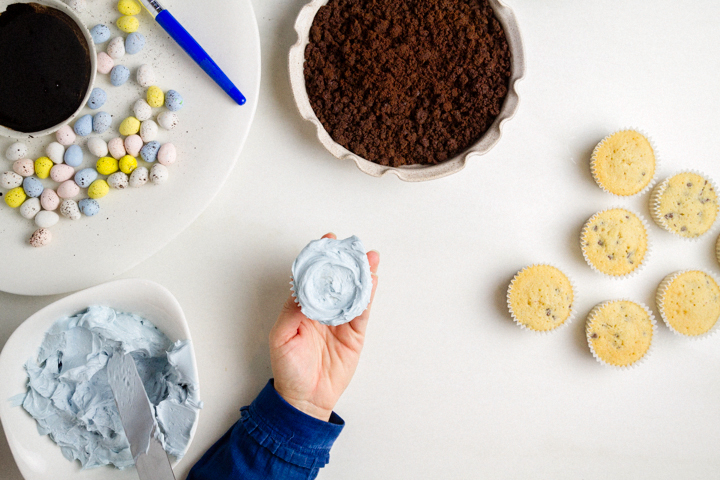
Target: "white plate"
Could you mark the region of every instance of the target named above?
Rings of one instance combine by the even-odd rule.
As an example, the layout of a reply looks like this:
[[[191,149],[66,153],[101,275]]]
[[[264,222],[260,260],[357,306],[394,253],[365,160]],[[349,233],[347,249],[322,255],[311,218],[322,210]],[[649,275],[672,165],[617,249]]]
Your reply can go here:
[[[98,75],[94,86],[106,89],[109,99],[102,109],[113,115],[113,132],[125,117],[132,114],[132,103],[146,93],[134,80],[135,69],[146,62],[154,67],[158,84],[163,90],[176,89],[184,96],[185,106],[179,113],[180,125],[171,132],[161,130],[158,141],[174,143],[178,147],[179,161],[170,167],[170,178],[165,185],[113,191],[100,201],[101,211],[97,216],[74,221],[63,218],[52,228],[53,240],[49,246],[38,249],[29,246],[28,240],[37,226],[1,201],[0,207],[0,290],[27,295],[44,295],[73,291],[106,281],[124,272],[157,252],[195,220],[221,189],[236,161],[247,137],[257,104],[260,80],[260,41],[251,0],[207,0],[200,3],[187,0],[169,0],[162,2],[201,44],[248,98],[246,105],[238,106],[195,64],[144,11],[140,16],[140,30],[147,38],[146,48],[140,54],[124,56],[119,62],[132,70],[131,80],[122,87],[112,87],[108,75]],[[100,22],[110,26],[114,36],[122,34],[113,24],[120,15],[116,9],[117,0],[92,0],[80,16],[90,28]],[[27,142],[31,158],[43,157],[45,146],[54,140],[54,135]],[[14,140],[0,137],[0,172],[12,169],[12,164],[4,158],[4,151]],[[96,160],[86,151],[83,167],[94,166]],[[0,10],[4,10],[13,0],[0,0]],[[107,140],[119,135],[109,132],[101,136]],[[55,187],[55,182],[43,180],[46,187]],[[103,51],[106,45],[99,45],[97,51]],[[85,107],[81,115],[92,111]]]
[[[79,462],[70,462],[63,456],[59,447],[47,436],[39,436],[36,421],[21,407],[12,407],[8,399],[26,391],[27,376],[23,367],[25,361],[36,357],[45,333],[57,319],[77,313],[92,305],[103,305],[125,312],[136,313],[151,321],[173,341],[192,338],[183,311],[174,296],[165,288],[153,282],[136,279],[111,282],[76,293],[50,305],[36,313],[19,326],[7,342],[0,356],[0,419],[15,460],[25,480],[38,480],[101,479],[105,480],[138,479],[134,468],[119,471],[111,466],[81,471]],[[197,417],[189,438],[191,443],[197,428]],[[197,374],[194,346],[192,352],[193,368]]]

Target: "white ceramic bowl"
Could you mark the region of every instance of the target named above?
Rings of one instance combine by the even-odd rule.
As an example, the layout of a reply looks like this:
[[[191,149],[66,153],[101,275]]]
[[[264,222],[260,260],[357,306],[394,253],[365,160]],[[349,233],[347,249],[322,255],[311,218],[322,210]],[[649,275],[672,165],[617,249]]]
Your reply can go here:
[[[13,457],[26,480],[74,480],[81,479],[114,480],[137,479],[137,473],[134,468],[119,470],[111,466],[81,471],[79,462],[70,462],[62,454],[60,449],[49,437],[38,434],[36,421],[21,407],[13,407],[8,399],[26,391],[27,376],[23,366],[26,361],[36,357],[45,333],[57,319],[80,312],[93,305],[102,305],[126,312],[136,313],[151,321],[173,341],[191,339],[190,332],[183,311],[174,296],[165,288],[153,282],[137,279],[130,279],[111,282],[76,293],[56,302],[37,312],[20,325],[7,342],[0,356],[0,417]],[[197,428],[197,416],[189,439],[191,444]],[[192,350],[193,367],[197,375],[194,346]]]
[[[97,66],[97,55],[94,43],[89,30],[74,10],[64,3],[58,0],[34,0],[30,1],[16,0],[0,0],[0,12],[4,12],[8,5],[16,3],[35,3],[55,8],[65,13],[77,23],[83,34],[88,45],[90,60],[91,74],[89,84],[83,100],[75,112],[69,117],[62,122],[54,126],[44,130],[36,132],[20,132],[0,125],[0,136],[9,137],[19,139],[35,138],[53,133],[63,126],[75,119],[86,104],[92,91],[95,82]]]
[[[469,159],[485,154],[497,144],[501,136],[501,128],[504,122],[513,117],[518,107],[519,99],[516,89],[516,82],[524,76],[525,72],[524,50],[518,24],[513,11],[498,0],[488,0],[504,29],[512,57],[512,67],[507,96],[500,113],[486,133],[473,145],[459,155],[437,165],[419,165],[396,167],[384,166],[370,161],[355,154],[333,140],[321,123],[311,107],[306,88],[303,69],[305,58],[305,50],[309,42],[310,29],[316,14],[323,5],[327,4],[329,0],[313,0],[300,11],[294,27],[298,34],[298,41],[290,50],[289,61],[290,77],[293,94],[301,116],[316,125],[318,138],[325,148],[337,158],[354,161],[360,170],[370,175],[380,177],[392,172],[403,181],[424,181],[440,178],[457,172],[463,169]]]

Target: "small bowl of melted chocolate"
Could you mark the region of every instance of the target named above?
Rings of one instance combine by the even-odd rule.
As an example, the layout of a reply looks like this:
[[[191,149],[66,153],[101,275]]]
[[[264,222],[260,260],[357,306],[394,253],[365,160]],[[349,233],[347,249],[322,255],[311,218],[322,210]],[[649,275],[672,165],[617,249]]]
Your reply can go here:
[[[0,2],[0,80],[0,135],[16,138],[32,138],[52,133],[75,118],[86,103],[93,86],[96,70],[96,52],[90,33],[75,12],[62,2],[54,0],[36,0],[32,2]]]

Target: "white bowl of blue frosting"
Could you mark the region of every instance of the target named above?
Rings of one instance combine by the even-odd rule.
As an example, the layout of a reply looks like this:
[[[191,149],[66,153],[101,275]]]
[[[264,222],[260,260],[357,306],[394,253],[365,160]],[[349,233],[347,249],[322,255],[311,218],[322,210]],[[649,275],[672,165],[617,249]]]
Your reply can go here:
[[[27,392],[28,376],[24,366],[28,360],[37,358],[46,333],[60,318],[72,316],[85,311],[91,306],[105,306],[119,312],[131,313],[150,321],[172,342],[191,340],[189,328],[179,303],[169,291],[156,283],[144,280],[132,279],[112,282],[85,290],[69,296],[46,307],[29,318],[13,333],[0,355],[0,417],[11,451],[22,474],[27,480],[104,479],[137,479],[137,473],[133,467],[120,470],[110,466],[81,470],[80,462],[66,459],[59,446],[46,435],[41,436],[38,431],[38,423],[22,407],[16,406],[11,400]],[[190,376],[197,380],[197,367],[194,350],[190,341],[184,360],[183,370]],[[198,415],[195,411],[188,434],[190,445],[197,429]],[[200,399],[199,384],[192,394]],[[180,462],[177,458],[170,456],[173,466]],[[96,312],[101,318],[103,312]]]

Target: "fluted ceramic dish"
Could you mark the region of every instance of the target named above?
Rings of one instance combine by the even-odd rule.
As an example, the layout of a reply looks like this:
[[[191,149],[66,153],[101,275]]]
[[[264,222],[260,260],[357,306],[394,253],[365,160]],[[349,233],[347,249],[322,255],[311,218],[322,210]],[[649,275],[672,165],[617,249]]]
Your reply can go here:
[[[508,87],[508,93],[500,113],[491,126],[476,143],[459,155],[437,165],[417,165],[397,167],[384,166],[370,161],[350,151],[333,140],[327,132],[312,109],[306,89],[304,73],[305,50],[309,42],[310,28],[319,9],[330,0],[314,0],[301,9],[295,25],[299,40],[290,50],[289,59],[290,77],[293,94],[301,116],[316,125],[318,138],[324,147],[338,159],[352,160],[362,172],[379,178],[391,172],[402,180],[414,182],[431,180],[447,176],[462,170],[470,159],[481,156],[491,150],[500,141],[502,125],[514,115],[518,107],[519,99],[516,89],[516,83],[525,75],[525,66],[523,45],[517,21],[513,11],[498,0],[488,0],[505,32],[512,57],[511,74]]]

